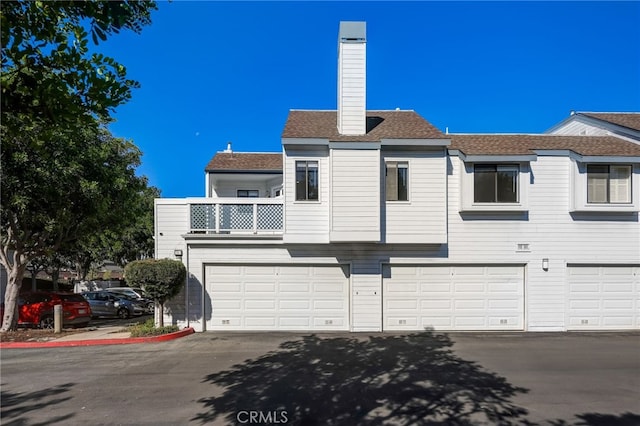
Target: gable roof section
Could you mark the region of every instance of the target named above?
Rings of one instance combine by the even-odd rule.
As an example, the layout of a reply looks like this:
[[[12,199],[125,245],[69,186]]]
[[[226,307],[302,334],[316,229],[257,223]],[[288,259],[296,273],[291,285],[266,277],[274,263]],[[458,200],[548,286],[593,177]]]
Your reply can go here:
[[[633,130],[640,131],[640,113],[631,112],[625,113],[603,113],[583,112],[579,112],[574,115],[580,115],[592,118],[613,124]]]
[[[536,150],[569,150],[584,156],[626,156],[633,157],[640,156],[640,145],[610,136],[569,136],[549,135],[505,134],[450,134],[451,141],[450,150],[458,150],[467,155],[534,155]]]
[[[250,171],[261,172],[276,172],[281,173],[283,168],[282,153],[247,153],[225,152],[217,152],[205,168],[206,172]]]
[[[324,111],[290,110],[282,135],[283,139],[312,138],[325,139],[338,142],[379,142],[384,139],[446,139],[445,135],[413,110],[379,111],[367,111],[367,133],[363,135],[342,135],[338,133],[337,124],[337,111]]]

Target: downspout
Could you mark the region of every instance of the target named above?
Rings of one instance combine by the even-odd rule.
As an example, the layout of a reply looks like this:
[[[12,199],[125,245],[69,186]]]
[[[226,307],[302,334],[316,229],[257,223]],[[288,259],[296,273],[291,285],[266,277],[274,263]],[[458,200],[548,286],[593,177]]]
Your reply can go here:
[[[185,291],[185,304],[186,322],[186,326],[190,328],[190,316],[189,293],[189,280],[190,276],[189,267],[189,245],[187,242],[186,249],[185,260],[186,264]]]

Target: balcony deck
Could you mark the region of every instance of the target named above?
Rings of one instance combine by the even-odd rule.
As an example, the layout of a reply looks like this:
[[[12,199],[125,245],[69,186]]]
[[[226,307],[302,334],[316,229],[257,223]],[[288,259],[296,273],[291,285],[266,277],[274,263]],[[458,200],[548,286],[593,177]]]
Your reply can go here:
[[[283,235],[283,198],[203,198],[201,202],[193,199],[189,200],[190,223],[188,233],[193,234],[246,235]]]

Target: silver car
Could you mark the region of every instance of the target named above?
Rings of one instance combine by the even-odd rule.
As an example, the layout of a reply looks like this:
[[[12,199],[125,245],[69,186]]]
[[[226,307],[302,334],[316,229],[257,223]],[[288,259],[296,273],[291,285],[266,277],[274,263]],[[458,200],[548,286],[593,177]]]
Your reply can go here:
[[[91,307],[92,315],[95,317],[105,316],[125,319],[135,315],[137,316],[145,313],[145,306],[139,304],[113,293],[105,291],[96,291],[94,292],[86,292],[82,293],[83,297],[88,301]]]

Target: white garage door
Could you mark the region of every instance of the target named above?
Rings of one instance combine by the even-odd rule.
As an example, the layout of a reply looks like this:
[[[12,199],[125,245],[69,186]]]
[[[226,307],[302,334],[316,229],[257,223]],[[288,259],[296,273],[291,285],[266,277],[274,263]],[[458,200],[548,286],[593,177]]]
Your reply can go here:
[[[568,330],[579,330],[636,329],[640,328],[640,267],[634,266],[568,266],[568,277],[567,319],[566,326]]]
[[[264,265],[211,265],[206,267],[206,295],[210,300],[205,302],[205,306],[211,306],[207,310],[207,329],[212,330],[349,330],[349,270],[347,265],[284,265],[278,266]]]
[[[416,330],[428,328],[439,330],[524,330],[524,270],[522,266],[413,266],[385,265],[383,273],[383,330]]]

